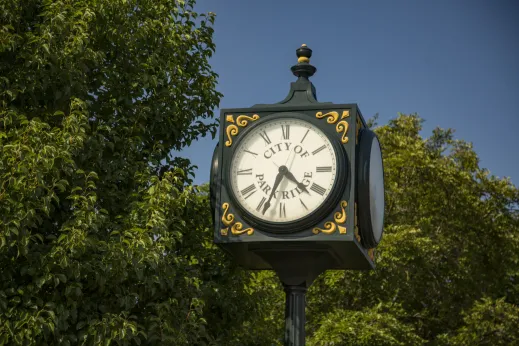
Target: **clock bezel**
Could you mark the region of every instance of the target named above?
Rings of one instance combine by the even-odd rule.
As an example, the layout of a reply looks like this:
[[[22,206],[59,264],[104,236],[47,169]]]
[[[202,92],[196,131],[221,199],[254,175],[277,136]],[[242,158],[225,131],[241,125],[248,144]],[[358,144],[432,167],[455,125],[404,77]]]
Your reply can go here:
[[[330,127],[325,120],[314,118],[304,113],[290,112],[279,112],[270,114],[249,125],[240,135],[229,149],[232,150],[228,156],[229,160],[223,167],[224,171],[223,174],[228,182],[225,186],[227,193],[233,205],[243,219],[252,226],[269,233],[278,234],[287,234],[297,232],[318,224],[337,207],[340,199],[343,195],[346,187],[349,186],[348,180],[351,175],[347,155],[342,144],[339,140],[337,133],[330,131]],[[249,212],[242,205],[236,196],[232,187],[232,174],[231,163],[234,158],[235,150],[249,133],[258,127],[268,122],[283,120],[285,119],[292,119],[307,122],[324,133],[331,144],[335,155],[336,163],[336,175],[330,193],[319,207],[304,217],[293,221],[283,222],[268,221],[257,217]],[[332,126],[334,130],[336,126]]]
[[[366,248],[373,248],[377,246],[383,237],[384,229],[384,213],[382,216],[382,228],[379,239],[376,239],[373,224],[370,200],[370,180],[371,158],[371,150],[373,145],[378,145],[382,153],[381,145],[375,133],[368,129],[361,129],[359,135],[359,140],[357,158],[357,184],[358,216],[358,222],[362,245]],[[381,161],[382,173],[383,173],[383,159],[381,155],[380,159]],[[384,187],[384,173],[382,175],[382,183]],[[383,194],[382,198],[386,197]]]

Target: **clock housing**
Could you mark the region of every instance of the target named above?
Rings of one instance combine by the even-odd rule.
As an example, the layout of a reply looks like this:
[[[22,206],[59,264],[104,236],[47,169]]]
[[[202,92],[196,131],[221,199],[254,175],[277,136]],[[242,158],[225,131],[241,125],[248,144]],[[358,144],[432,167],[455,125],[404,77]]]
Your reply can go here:
[[[220,121],[219,144],[215,150],[211,172],[211,198],[214,220],[214,242],[230,254],[237,263],[248,269],[273,269],[285,285],[309,285],[319,274],[328,269],[372,269],[374,265],[374,252],[362,238],[364,223],[357,211],[358,202],[357,198],[358,144],[360,130],[367,128],[357,104],[338,104],[317,101],[315,88],[308,78],[316,72],[316,68],[310,64],[311,50],[305,45],[297,50],[298,63],[290,68],[298,80],[292,83],[287,97],[276,104],[258,104],[248,108],[220,109]],[[290,118],[306,122],[316,128],[326,136],[335,154],[335,177],[329,181],[329,186],[319,183],[324,190],[322,201],[316,201],[309,211],[283,220],[274,216],[264,217],[263,210],[272,193],[265,191],[262,196],[260,192],[268,183],[271,190],[291,194],[286,188],[291,183],[286,181],[288,171],[293,174],[295,182],[310,186],[310,181],[304,182],[305,164],[302,171],[294,172],[288,156],[276,161],[277,167],[270,166],[269,179],[266,172],[254,172],[255,167],[236,163],[250,163],[254,161],[240,161],[239,147],[255,136],[254,131],[269,123],[290,124]],[[273,145],[280,145],[271,154],[278,156],[286,141],[281,140],[285,130],[277,129],[278,143],[271,138]],[[245,184],[235,180],[239,172],[252,178],[253,174],[261,175]],[[273,207],[279,208],[279,194],[272,197],[266,213]],[[308,166],[316,172],[317,164],[309,160]],[[247,198],[259,198],[249,205],[243,201]],[[305,148],[309,153],[321,147],[324,143],[314,148]],[[322,170],[331,164],[319,164]],[[292,184],[292,190],[302,187]],[[272,147],[264,146],[264,153]],[[323,191],[316,187],[313,191]],[[262,152],[254,152],[259,156]],[[250,195],[254,189],[256,194]],[[257,207],[260,212],[254,212]]]
[[[294,262],[290,267],[291,274],[297,268],[308,266],[329,269],[370,269],[374,267],[373,252],[363,244],[356,211],[356,185],[357,143],[360,130],[366,127],[358,106],[354,104],[317,103],[300,105],[295,105],[290,104],[258,105],[248,108],[222,109],[220,117],[221,128],[218,146],[215,150],[211,174],[212,188],[211,199],[214,204],[214,241],[233,256],[243,267],[251,269],[274,269],[279,272],[280,266],[291,258]],[[332,191],[325,202],[313,212],[303,218],[285,223],[260,220],[240,204],[232,187],[231,177],[232,161],[242,141],[246,141],[248,135],[265,123],[285,120],[286,119],[297,119],[314,125],[330,139],[337,156],[337,176],[333,184]],[[310,91],[305,89],[304,97],[311,97]],[[340,121],[347,123],[346,129],[339,125]],[[246,170],[251,167],[239,167]]]

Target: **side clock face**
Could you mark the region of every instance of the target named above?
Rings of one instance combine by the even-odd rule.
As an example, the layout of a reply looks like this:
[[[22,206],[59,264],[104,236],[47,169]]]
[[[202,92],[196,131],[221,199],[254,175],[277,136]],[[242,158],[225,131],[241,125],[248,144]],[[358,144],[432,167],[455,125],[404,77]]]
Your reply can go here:
[[[360,133],[357,169],[358,209],[359,223],[361,234],[362,243],[367,248],[373,248],[378,245],[382,237],[384,221],[384,208],[385,204],[384,193],[384,174],[382,156],[380,144],[375,133],[369,130],[362,130]]]
[[[337,176],[337,157],[334,147],[326,135],[318,128],[309,122],[293,118],[282,118],[261,123],[245,134],[235,149],[230,168],[230,185],[235,198],[242,208],[257,219],[273,223],[295,222],[302,219],[321,208],[334,187]]]

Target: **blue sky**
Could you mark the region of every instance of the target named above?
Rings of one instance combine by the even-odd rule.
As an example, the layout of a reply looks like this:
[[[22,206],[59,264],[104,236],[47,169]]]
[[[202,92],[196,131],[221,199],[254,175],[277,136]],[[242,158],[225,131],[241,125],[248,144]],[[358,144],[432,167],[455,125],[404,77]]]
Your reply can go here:
[[[519,0],[463,0],[321,1],[266,0],[260,1],[234,0],[199,0],[195,8],[199,12],[213,11],[217,14],[215,30],[216,55],[210,60],[214,70],[220,75],[218,90],[224,94],[220,108],[249,107],[257,103],[274,103],[284,99],[294,78],[289,69],[296,61],[295,50],[304,42],[313,50],[312,64],[318,68],[313,80],[320,102],[357,103],[366,118],[379,113],[378,124],[384,124],[401,113],[418,113],[425,121],[423,135],[428,136],[434,127],[454,128],[456,138],[472,142],[481,160],[480,165],[500,177],[509,176],[514,184],[519,186]],[[216,140],[201,138],[180,154],[199,166],[194,183],[208,182],[211,156]]]

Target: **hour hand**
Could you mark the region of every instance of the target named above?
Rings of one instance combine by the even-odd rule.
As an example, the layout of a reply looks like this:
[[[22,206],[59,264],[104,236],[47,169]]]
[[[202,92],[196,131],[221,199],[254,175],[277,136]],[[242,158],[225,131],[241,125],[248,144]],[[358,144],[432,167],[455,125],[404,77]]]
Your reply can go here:
[[[264,205],[262,214],[265,214],[266,210],[270,207],[270,202],[276,191],[276,190],[278,187],[285,174],[285,170],[281,168],[280,168],[275,180],[271,193],[268,200],[267,201]]]
[[[296,183],[297,187],[303,191],[307,193],[309,193],[305,186],[302,182],[298,182],[294,176],[291,172],[287,171],[285,174],[286,178],[295,183]]]

